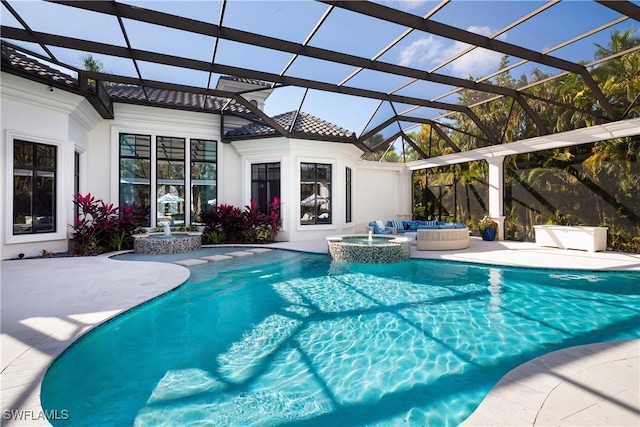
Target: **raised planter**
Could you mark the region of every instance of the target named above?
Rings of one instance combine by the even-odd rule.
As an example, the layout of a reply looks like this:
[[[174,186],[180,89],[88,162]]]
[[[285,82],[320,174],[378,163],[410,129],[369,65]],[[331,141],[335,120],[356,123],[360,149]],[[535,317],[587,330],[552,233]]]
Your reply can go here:
[[[564,249],[572,249],[583,250],[591,252],[602,251],[606,250],[608,227],[574,226],[548,225],[535,225],[534,228],[536,245],[543,247],[554,247]]]

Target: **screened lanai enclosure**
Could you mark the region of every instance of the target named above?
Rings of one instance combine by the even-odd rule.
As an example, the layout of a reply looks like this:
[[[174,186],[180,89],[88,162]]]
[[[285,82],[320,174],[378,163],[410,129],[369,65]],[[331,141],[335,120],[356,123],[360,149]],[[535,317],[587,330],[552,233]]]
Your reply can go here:
[[[198,102],[177,104],[176,108],[221,113],[223,143],[247,136],[229,132],[234,115],[249,119],[269,130],[262,133],[296,138],[299,129],[274,118],[292,110],[294,115],[311,114],[350,131],[328,135],[319,133],[314,137],[358,146],[367,160],[405,162],[413,172],[413,217],[455,219],[473,226],[485,214],[504,218],[504,238],[531,241],[535,224],[607,225],[610,249],[640,252],[640,2],[636,1],[222,1],[2,1],[2,44],[73,76],[73,82],[47,82],[52,88],[62,84],[87,98],[105,120],[113,117],[113,102],[157,105],[168,101],[157,96],[157,90],[169,90]],[[219,77],[229,75],[255,82],[272,92],[265,106],[250,102],[246,92],[216,88]],[[3,71],[45,81],[42,75],[9,62],[3,49]],[[186,209],[178,203],[162,204],[167,210]],[[313,210],[322,205],[319,194],[313,201]],[[129,88],[128,95],[112,89],[118,86]],[[86,68],[88,58],[95,66]]]

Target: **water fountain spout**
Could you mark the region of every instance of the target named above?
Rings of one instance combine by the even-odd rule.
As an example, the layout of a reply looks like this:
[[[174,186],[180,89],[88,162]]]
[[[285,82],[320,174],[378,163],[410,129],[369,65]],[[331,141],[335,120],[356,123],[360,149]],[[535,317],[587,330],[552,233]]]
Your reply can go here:
[[[164,230],[164,235],[167,236],[171,236],[170,222],[166,222],[163,224]]]
[[[368,237],[368,241],[371,242],[372,242],[373,238],[372,237],[373,231],[371,230],[369,230]]]

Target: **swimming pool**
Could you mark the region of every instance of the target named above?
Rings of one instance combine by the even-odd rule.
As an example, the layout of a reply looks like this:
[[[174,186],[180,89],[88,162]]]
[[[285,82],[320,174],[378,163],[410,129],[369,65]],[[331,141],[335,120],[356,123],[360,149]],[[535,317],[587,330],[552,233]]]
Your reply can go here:
[[[494,384],[510,369],[542,354],[567,346],[640,337],[640,287],[637,273],[588,273],[501,268],[416,259],[396,264],[354,264],[331,262],[326,255],[274,251],[241,259],[193,267],[190,280],[176,290],[112,320],[85,336],[55,361],[44,378],[41,395],[43,410],[67,410],[71,419],[60,425],[261,425],[458,425],[474,410]]]

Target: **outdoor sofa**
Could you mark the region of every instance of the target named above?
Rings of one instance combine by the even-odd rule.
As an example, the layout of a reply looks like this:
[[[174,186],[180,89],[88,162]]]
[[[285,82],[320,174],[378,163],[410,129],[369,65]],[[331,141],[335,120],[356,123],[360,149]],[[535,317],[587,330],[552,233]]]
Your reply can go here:
[[[448,250],[463,249],[469,247],[469,229],[465,224],[456,222],[413,220],[388,220],[385,225],[382,221],[378,220],[369,222],[369,229],[375,234],[396,234],[415,233],[417,238],[417,250]]]

